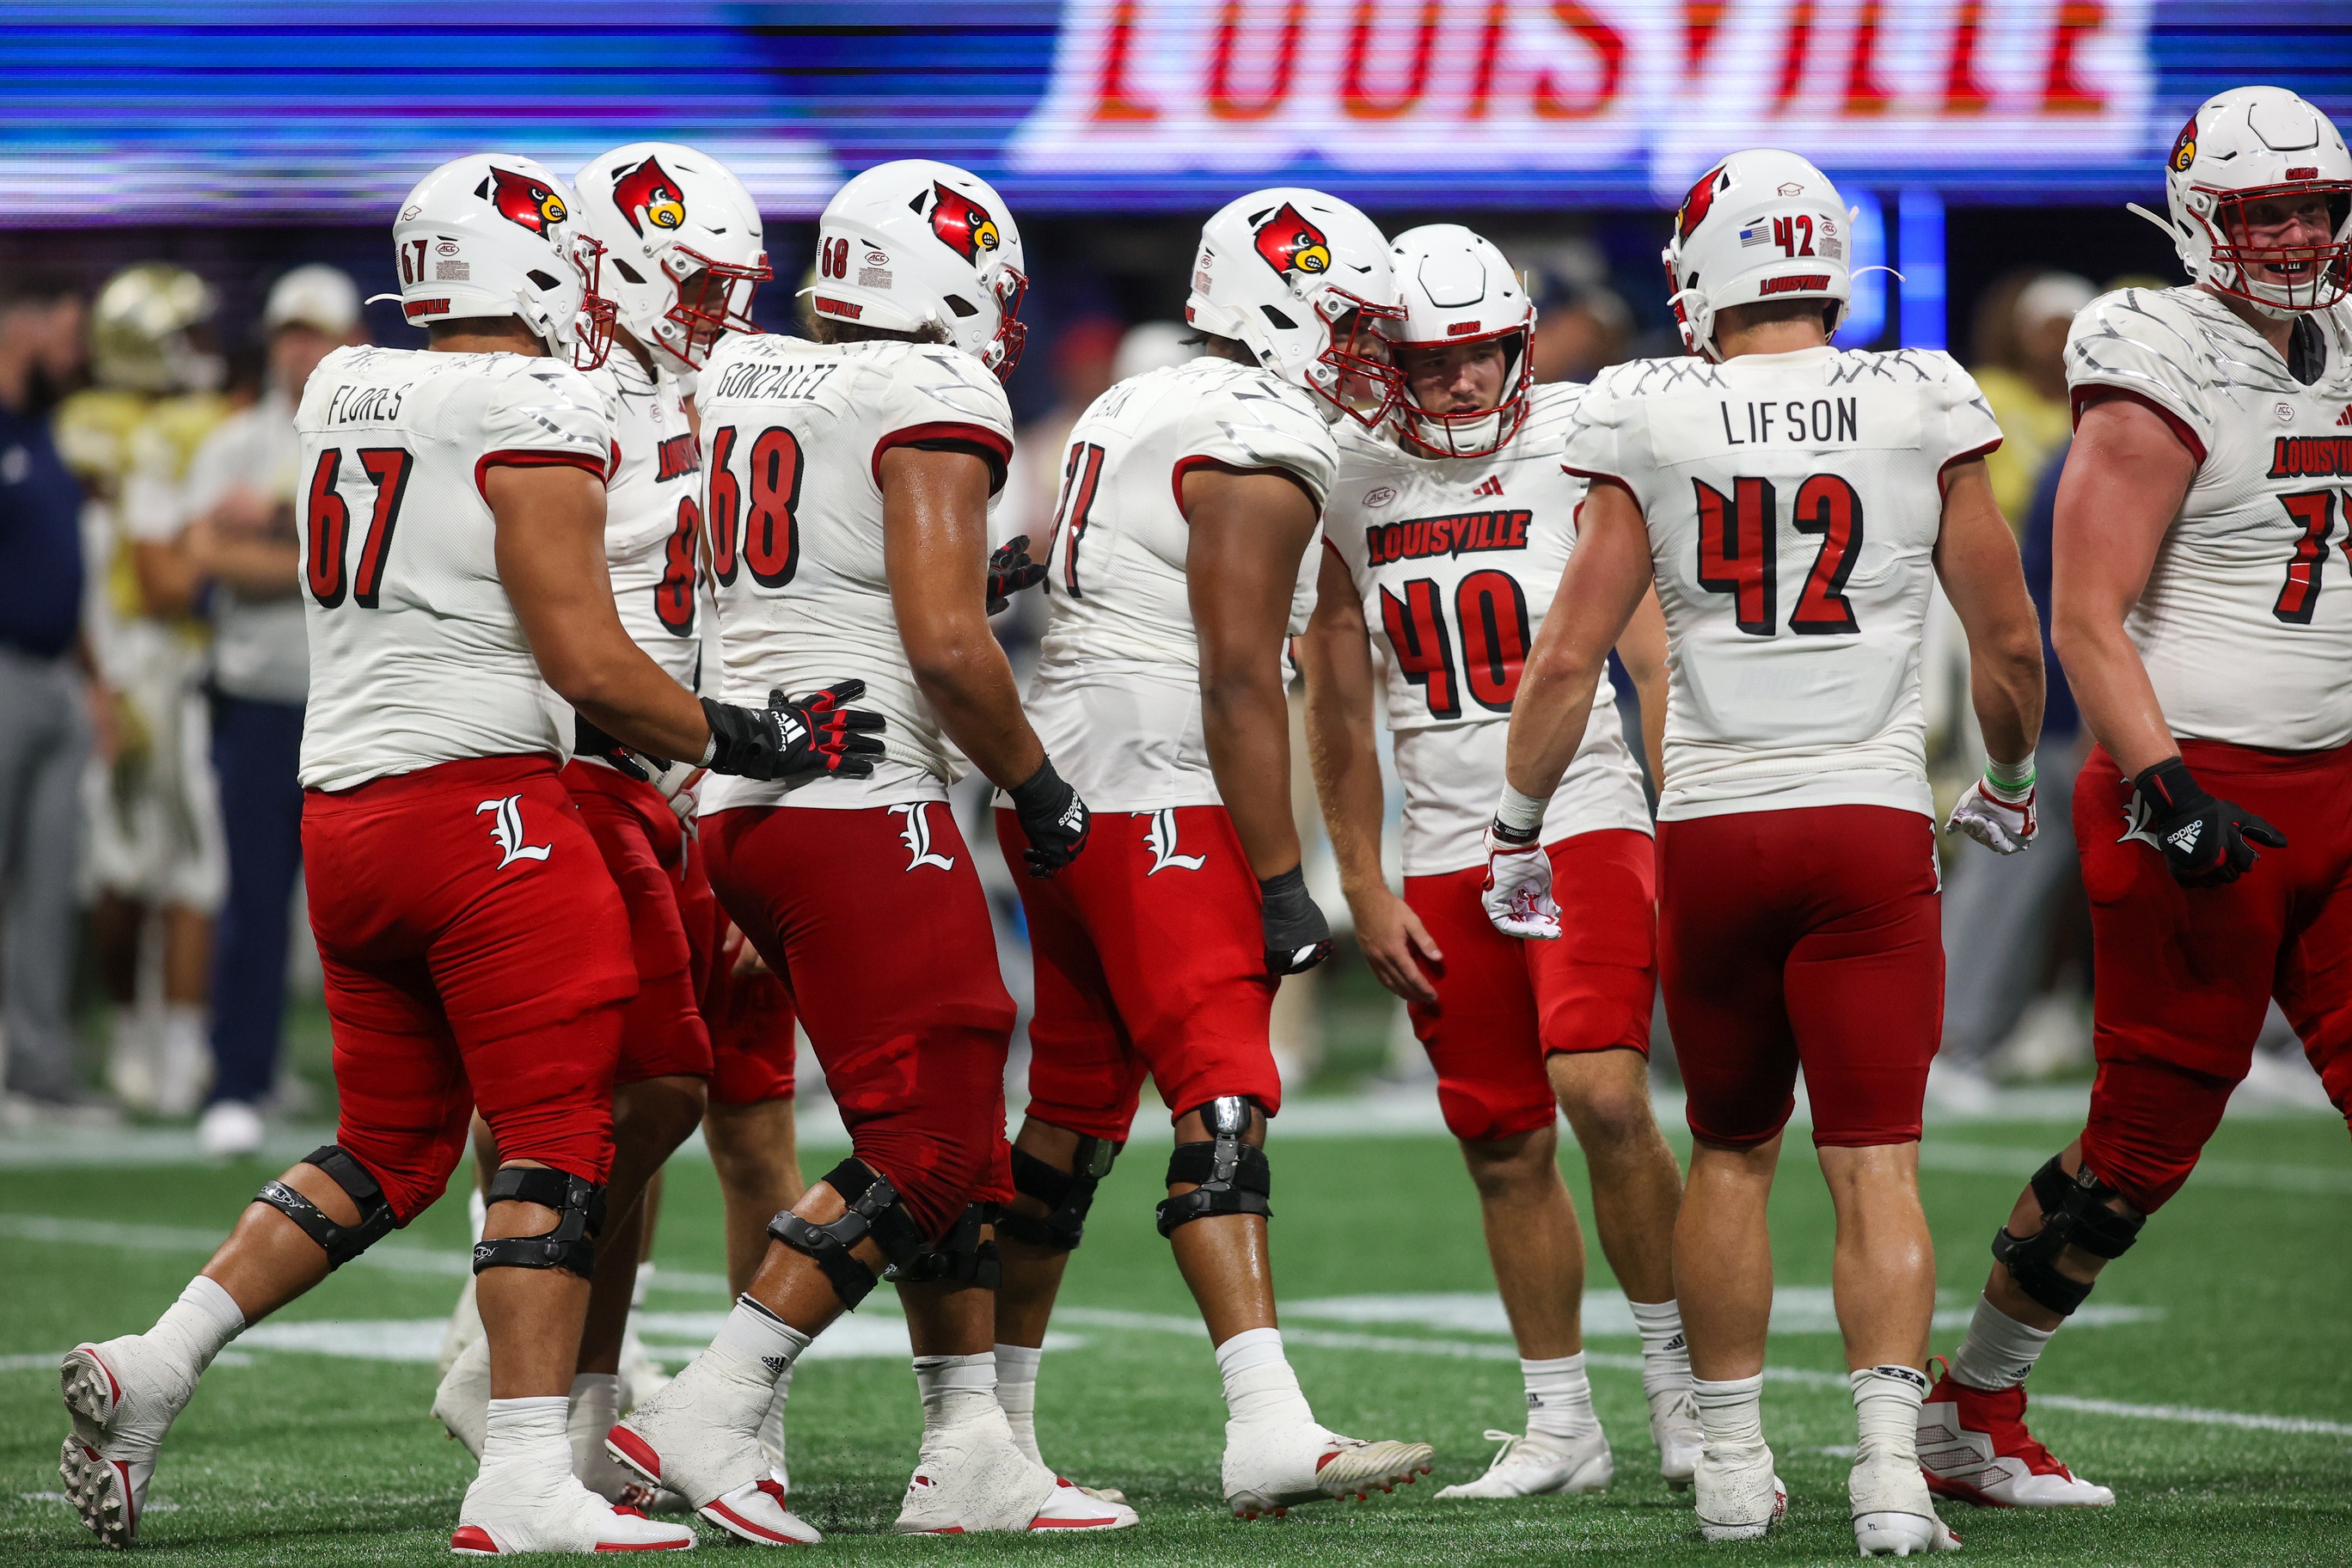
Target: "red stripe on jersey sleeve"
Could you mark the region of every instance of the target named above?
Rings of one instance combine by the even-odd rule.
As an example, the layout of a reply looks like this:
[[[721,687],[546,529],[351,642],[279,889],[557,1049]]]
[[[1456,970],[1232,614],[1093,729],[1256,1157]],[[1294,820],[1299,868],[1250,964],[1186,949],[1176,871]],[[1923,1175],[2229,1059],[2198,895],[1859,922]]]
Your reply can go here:
[[[1244,468],[1202,454],[1180,458],[1174,465],[1171,474],[1171,487],[1178,512],[1189,521],[1185,508],[1183,487],[1185,478],[1194,470],[1212,469],[1240,475],[1269,474],[1282,478],[1296,485],[1305,495],[1319,518],[1323,510],[1308,483],[1294,470],[1279,466]]]
[[[988,463],[991,472],[991,494],[1003,489],[1013,451],[1013,442],[1000,433],[984,426],[955,422],[935,422],[908,426],[886,435],[877,443],[872,458],[872,472],[877,489],[883,486],[879,465],[885,453],[894,447],[933,443],[968,444]]]
[[[2000,437],[1969,450],[1959,453],[1948,459],[1938,469],[1939,478],[1952,468],[1963,462],[1984,457],[1998,449],[2003,444]]]
[[[2124,399],[2141,405],[2155,413],[2190,453],[2196,464],[2201,467],[2208,456],[2206,447],[2195,432],[2175,413],[2149,396],[2130,389],[2097,384],[2089,384],[2071,389],[2072,422],[2077,426],[2084,412],[2095,404],[2113,398]]]
[[[485,454],[477,463],[474,477],[478,490],[488,505],[486,485],[487,472],[493,467],[537,468],[541,467],[573,467],[591,472],[602,481],[609,482],[608,469],[603,462],[589,454],[574,451],[506,449]]]
[[[1623,490],[1630,496],[1635,496],[1632,486],[1621,477],[1602,471],[1580,469],[1563,463],[1560,470],[1569,475],[1586,479],[1590,483],[1612,485]]]

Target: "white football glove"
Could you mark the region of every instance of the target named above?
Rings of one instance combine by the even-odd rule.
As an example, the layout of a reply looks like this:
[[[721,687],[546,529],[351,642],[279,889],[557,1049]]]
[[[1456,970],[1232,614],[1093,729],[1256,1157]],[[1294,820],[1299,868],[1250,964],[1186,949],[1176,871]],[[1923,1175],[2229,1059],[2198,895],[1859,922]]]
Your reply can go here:
[[[1962,832],[1999,855],[2011,855],[2026,849],[2039,833],[2034,792],[2029,788],[2021,801],[2011,802],[2001,799],[1981,777],[1958,799],[1944,830]]]
[[[1518,845],[1499,840],[1490,829],[1486,838],[1490,858],[1480,902],[1493,924],[1505,934],[1523,939],[1555,940],[1561,935],[1559,907],[1551,897],[1551,862],[1540,842]]]

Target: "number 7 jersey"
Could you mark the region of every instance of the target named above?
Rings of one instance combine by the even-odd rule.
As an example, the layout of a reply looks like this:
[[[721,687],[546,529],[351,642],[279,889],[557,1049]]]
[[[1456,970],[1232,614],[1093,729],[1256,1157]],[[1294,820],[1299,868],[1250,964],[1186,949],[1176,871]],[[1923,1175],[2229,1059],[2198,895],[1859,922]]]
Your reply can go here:
[[[1569,471],[1626,487],[1643,509],[1671,648],[1662,820],[1834,805],[1878,805],[1932,815],[1920,688],[1921,643],[1942,516],[1942,470],[1997,447],[2001,435],[1972,378],[1948,355],[1927,351],[1842,352],[1827,346],[1789,353],[1743,355],[1719,365],[1698,359],[1634,361],[1601,373],[1579,406],[1563,459]]]

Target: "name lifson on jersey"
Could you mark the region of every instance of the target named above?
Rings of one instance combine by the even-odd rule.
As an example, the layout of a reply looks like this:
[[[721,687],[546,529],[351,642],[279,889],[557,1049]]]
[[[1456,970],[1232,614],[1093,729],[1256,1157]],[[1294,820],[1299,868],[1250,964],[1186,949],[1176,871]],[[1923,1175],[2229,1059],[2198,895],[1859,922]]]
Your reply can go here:
[[[838,366],[838,362],[794,363],[739,362],[724,367],[716,392],[709,396],[716,399],[803,400],[812,397]]]
[[[1369,564],[1375,567],[1399,561],[1475,552],[1525,549],[1528,544],[1527,531],[1532,514],[1528,510],[1500,510],[1397,521],[1366,529]]]
[[[1833,445],[1859,441],[1859,397],[1747,403],[1745,416],[1746,437],[1737,435],[1727,399],[1718,404],[1727,445],[1765,444],[1778,439],[1792,445]]]

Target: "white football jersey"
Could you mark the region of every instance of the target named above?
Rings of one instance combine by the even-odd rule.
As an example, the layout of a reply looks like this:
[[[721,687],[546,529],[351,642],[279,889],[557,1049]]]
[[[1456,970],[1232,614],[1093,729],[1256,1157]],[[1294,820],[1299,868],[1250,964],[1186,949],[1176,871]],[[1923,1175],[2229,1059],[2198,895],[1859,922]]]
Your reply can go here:
[[[310,676],[299,775],[304,787],[334,790],[457,759],[532,753],[568,757],[571,742],[497,572],[494,520],[482,487],[491,467],[568,465],[607,475],[614,416],[609,395],[562,360],[501,353],[467,354],[364,347],[335,349],[309,380],[297,417],[302,452],[299,500]]]
[[[1201,465],[1281,470],[1301,480],[1320,508],[1328,492],[1338,457],[1333,436],[1307,393],[1257,367],[1206,356],[1123,381],[1097,398],[1075,426],[1063,456],[1061,489],[1047,554],[1048,621],[1024,705],[1050,758],[1092,809],[1129,813],[1221,803],[1206,750],[1199,691],[1198,648],[1185,569],[1190,528],[1179,503],[1183,475]],[[1289,630],[1301,631],[1312,609],[1321,550],[1311,538],[1301,560]]]
[[[692,689],[702,653],[697,614],[698,551],[702,531],[700,458],[679,382],[665,372],[648,373],[626,348],[616,346],[606,365],[591,375],[604,384],[618,411],[614,433],[618,458],[608,489],[605,542],[607,566],[621,620],[633,640],[679,682]]]
[[[1670,646],[1670,687],[1660,820],[1854,803],[1932,813],[1920,686],[1921,642],[1942,515],[1941,472],[1952,463],[1995,449],[2001,435],[1974,381],[1949,355],[1934,351],[1841,352],[1827,346],[1788,353],[1743,355],[1718,365],[1696,357],[1629,362],[1601,374],[1579,406],[1567,443],[1566,467],[1592,479],[1614,479],[1629,489],[1643,510]]]
[[[858,807],[936,799],[968,769],[916,684],[897,624],[886,567],[881,458],[891,447],[946,443],[987,453],[999,488],[1013,450],[1012,414],[1001,385],[975,357],[942,345],[882,340],[827,345],[781,336],[729,334],[713,351],[698,384],[705,468],[704,502],[724,655],[721,698],[749,707],[764,707],[772,689],[799,693],[846,677],[864,679],[868,690],[855,705],[885,717],[884,754],[869,780],[827,780],[792,794],[794,806]],[[782,803],[786,785],[729,777],[712,779],[700,793],[703,812]]]
[[[2196,474],[2126,623],[2174,736],[2291,751],[2336,748],[2352,741],[2352,307],[2305,315],[2321,352],[2316,380],[2305,385],[2266,342],[2218,298],[2195,286],[2160,289],[2127,289],[2104,296],[2076,316],[2064,356],[2075,408],[2109,388],[2155,406],[2199,460]]]
[[[1484,837],[1503,777],[1509,714],[1528,651],[1549,605],[1572,545],[1575,516],[1587,487],[1560,466],[1563,439],[1583,387],[1563,384],[1537,387],[1526,422],[1503,449],[1489,458],[1438,458],[1409,455],[1389,441],[1346,426],[1339,432],[1340,463],[1325,516],[1326,544],[1351,574],[1384,675],[1385,709],[1404,794],[1403,862],[1407,876],[1440,875],[1486,864]],[[1624,740],[1613,688],[1602,676],[1584,739],[1546,811],[1545,842],[1602,829],[1652,830],[1639,768]]]

